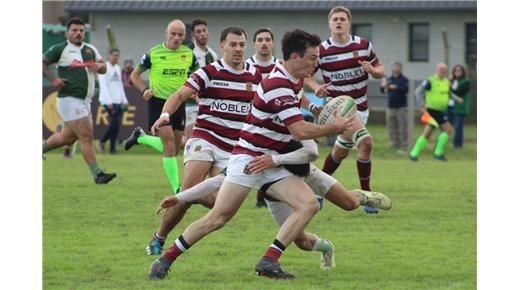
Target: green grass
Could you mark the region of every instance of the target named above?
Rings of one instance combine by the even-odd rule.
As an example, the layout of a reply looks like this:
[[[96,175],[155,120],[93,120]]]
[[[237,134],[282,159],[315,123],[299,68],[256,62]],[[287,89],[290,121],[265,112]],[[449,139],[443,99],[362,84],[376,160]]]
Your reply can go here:
[[[257,260],[272,241],[278,229],[267,210],[254,208],[255,194],[250,194],[235,218],[225,227],[194,246],[175,263],[169,276],[163,281],[148,281],[146,276],[153,258],[145,255],[145,247],[160,218],[154,211],[160,200],[169,190],[160,157],[151,150],[137,147],[128,154],[98,156],[100,164],[109,171],[117,171],[118,177],[109,185],[95,185],[80,155],[70,160],[63,160],[59,150],[49,155],[43,166],[43,285],[45,289],[476,289],[476,127],[467,127],[465,149],[454,151],[449,143],[446,155],[449,162],[440,162],[432,159],[433,143],[426,147],[417,164],[387,147],[388,140],[384,127],[372,126],[371,130],[376,142],[373,160],[372,188],[389,194],[393,201],[393,208],[376,216],[365,214],[361,209],[346,213],[328,202],[306,229],[334,242],[336,250],[336,268],[330,271],[319,270],[319,252],[302,252],[293,245],[288,248],[280,260],[284,268],[297,276],[294,281],[275,281],[255,276],[253,268]],[[347,188],[359,187],[354,157],[346,160],[335,175]],[[193,206],[181,223],[169,236],[168,245],[192,222],[208,211],[202,206]],[[322,146],[320,159],[316,165],[321,166],[328,149]]]

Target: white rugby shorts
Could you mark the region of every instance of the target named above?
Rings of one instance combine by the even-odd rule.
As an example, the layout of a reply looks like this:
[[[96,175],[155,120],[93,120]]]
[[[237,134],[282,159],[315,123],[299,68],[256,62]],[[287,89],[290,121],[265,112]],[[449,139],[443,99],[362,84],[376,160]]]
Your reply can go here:
[[[196,138],[190,137],[185,145],[184,152],[184,164],[188,161],[207,161],[212,162],[214,166],[221,168],[226,168],[231,153],[225,151],[221,149],[217,146],[201,138]]]
[[[246,165],[255,158],[254,157],[246,154],[232,154],[229,159],[226,175],[226,181],[252,188],[260,189],[265,184],[277,181],[295,174],[293,174],[283,167],[270,168],[258,173],[251,173],[245,172]]]
[[[90,106],[90,102],[86,100],[70,96],[68,97],[57,98],[57,108],[58,112],[62,118],[65,122],[77,120],[86,117],[91,116]]]
[[[186,117],[185,126],[189,126],[190,125],[195,124],[199,112],[199,108],[198,105],[186,105],[185,108]]]

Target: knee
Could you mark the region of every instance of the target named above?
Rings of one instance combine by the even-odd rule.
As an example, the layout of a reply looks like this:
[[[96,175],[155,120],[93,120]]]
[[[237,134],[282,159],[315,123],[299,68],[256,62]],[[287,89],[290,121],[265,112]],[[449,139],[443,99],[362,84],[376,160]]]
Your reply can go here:
[[[304,209],[309,215],[313,216],[319,212],[320,207],[319,203],[316,198],[314,198],[310,201],[305,203],[304,208]]]
[[[334,160],[339,161],[343,160],[344,159],[348,156],[349,152],[349,150],[343,149],[337,148],[339,147],[334,146],[332,151],[331,154]]]
[[[359,141],[357,145],[359,151],[362,151],[368,153],[372,152],[373,148],[373,139],[371,135],[366,135],[368,136],[360,140]]]
[[[167,141],[163,141],[163,152],[165,156],[176,156],[177,154],[175,143],[173,140],[165,140]]]
[[[221,229],[223,227],[224,227],[231,218],[231,216],[226,214],[219,214],[218,216],[214,216],[208,219],[207,219],[205,223],[209,232],[210,232]]]

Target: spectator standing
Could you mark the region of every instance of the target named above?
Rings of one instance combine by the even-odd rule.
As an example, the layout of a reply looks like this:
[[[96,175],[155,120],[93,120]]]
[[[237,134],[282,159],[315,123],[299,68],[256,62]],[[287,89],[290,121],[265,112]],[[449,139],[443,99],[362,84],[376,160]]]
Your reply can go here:
[[[392,74],[387,78],[382,79],[381,86],[381,91],[388,94],[388,106],[386,110],[386,123],[392,148],[401,149],[406,150],[407,146],[407,97],[409,81],[407,77],[403,75],[401,63],[397,62],[392,65]]]
[[[470,82],[466,75],[465,69],[462,65],[458,64],[452,68],[452,78],[451,82],[450,93],[460,98],[464,101],[461,103],[455,103],[452,111],[453,117],[454,137],[453,142],[454,148],[458,149],[463,147],[463,133],[464,119],[469,113],[470,91]]]
[[[117,63],[120,56],[120,51],[116,48],[110,50],[109,59],[107,66],[107,72],[98,78],[100,87],[99,102],[103,106],[109,117],[109,124],[107,130],[99,141],[98,146],[98,151],[104,151],[104,145],[107,140],[110,140],[110,154],[116,154],[116,143],[123,112],[127,110],[128,106],[128,101],[123,87],[122,74],[122,69]]]

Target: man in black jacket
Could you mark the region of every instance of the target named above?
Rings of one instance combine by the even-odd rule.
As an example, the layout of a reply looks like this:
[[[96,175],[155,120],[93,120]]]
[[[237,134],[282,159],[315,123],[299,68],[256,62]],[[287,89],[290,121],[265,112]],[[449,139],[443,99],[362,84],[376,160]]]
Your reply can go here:
[[[386,110],[386,123],[389,134],[390,141],[393,148],[406,151],[407,149],[407,97],[409,80],[402,73],[402,67],[401,63],[397,62],[392,65],[392,74],[389,78],[384,78],[381,83],[381,90],[383,93],[388,92],[388,106]]]

